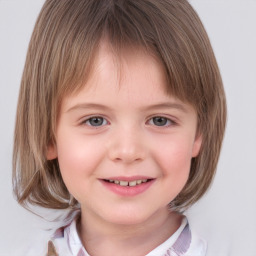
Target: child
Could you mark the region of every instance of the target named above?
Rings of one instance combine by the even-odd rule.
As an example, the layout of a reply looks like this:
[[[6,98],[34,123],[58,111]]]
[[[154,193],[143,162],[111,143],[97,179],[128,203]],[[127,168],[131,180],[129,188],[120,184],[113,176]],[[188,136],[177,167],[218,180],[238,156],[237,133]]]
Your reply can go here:
[[[60,1],[46,0],[36,24],[29,47],[19,96],[14,144],[13,173],[14,190],[19,203],[23,205],[29,204],[56,209],[70,209],[70,215],[64,226],[56,231],[48,244],[48,255],[106,255],[139,256],[178,255],[201,256],[206,255],[206,242],[191,232],[187,219],[181,213],[203,196],[211,183],[217,164],[224,132],[226,115],[225,97],[219,70],[207,35],[196,13],[186,0],[64,0]],[[35,248],[31,255],[47,255],[46,243],[40,248]]]

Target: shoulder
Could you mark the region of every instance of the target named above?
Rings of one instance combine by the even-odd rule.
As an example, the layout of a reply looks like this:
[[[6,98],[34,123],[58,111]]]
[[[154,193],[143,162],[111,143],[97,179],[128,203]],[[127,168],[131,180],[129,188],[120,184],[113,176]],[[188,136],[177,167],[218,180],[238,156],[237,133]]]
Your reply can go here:
[[[207,250],[207,244],[206,240],[199,236],[195,230],[191,229],[191,227],[190,226],[191,238],[191,242],[188,250],[185,256],[206,256]]]
[[[185,256],[206,256],[207,250],[207,244],[206,240],[205,240],[192,231],[192,238],[190,246]]]
[[[196,232],[192,230],[186,217],[184,216],[183,222],[180,228],[182,228],[182,231],[175,242],[172,247],[173,251],[174,252],[178,255],[189,256],[206,256],[207,246],[207,244],[205,240],[199,236]],[[181,227],[183,226],[184,228]]]
[[[41,238],[36,238],[32,241],[31,241],[29,245],[24,246],[24,249],[20,248],[19,252],[20,253],[16,255],[31,256],[42,256],[49,255],[53,256],[62,255],[69,256],[76,255],[78,254],[74,252],[74,234],[73,230],[75,226],[75,221],[72,221],[71,223],[56,230],[52,232],[47,237]]]
[[[191,231],[187,218],[186,219],[185,215],[180,226],[178,230],[168,239],[148,254],[146,255],[149,256],[157,256],[161,255],[168,256],[206,256],[206,250],[207,248],[205,240],[201,239],[195,232]]]
[[[79,236],[76,229],[76,223],[79,216],[79,211],[74,211],[70,213],[68,218],[64,220],[61,227],[43,234],[45,235],[40,234],[31,241],[26,245],[24,245],[24,248],[19,248],[19,253],[16,255],[23,256],[42,256],[49,255],[53,256],[58,255],[63,255],[68,256],[77,255],[82,246]],[[82,254],[85,255],[87,254]]]
[[[55,253],[51,254],[54,255],[66,255],[64,256],[81,255],[86,256],[88,255],[83,246],[77,231],[77,223],[79,220],[79,216],[80,218],[79,211],[74,217],[70,223],[56,230],[54,234],[49,243],[50,247],[48,247],[48,254],[50,251]]]

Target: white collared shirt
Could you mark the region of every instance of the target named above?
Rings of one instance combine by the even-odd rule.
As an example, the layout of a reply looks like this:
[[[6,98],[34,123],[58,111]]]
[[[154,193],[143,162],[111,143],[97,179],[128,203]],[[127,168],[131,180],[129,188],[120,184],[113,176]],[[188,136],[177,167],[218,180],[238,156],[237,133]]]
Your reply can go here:
[[[191,232],[188,222],[185,216],[182,221],[181,225],[177,231],[173,235],[160,245],[147,254],[146,256],[206,256],[206,242]],[[76,220],[73,220],[70,225],[67,226],[58,230],[55,233],[52,240],[56,249],[60,256],[90,256],[83,246],[79,237],[76,227]]]
[[[177,231],[164,242],[150,252],[146,256],[206,256],[206,251],[207,247],[206,242],[190,230],[189,224],[185,215],[181,224]],[[71,223],[64,227],[57,229],[51,239],[58,254],[58,256],[92,256],[86,250],[83,246],[77,231],[76,224],[77,218],[75,217]],[[34,255],[43,256],[47,255],[47,249],[45,245],[44,251],[40,253],[36,244],[30,251],[25,254],[27,256]],[[101,255],[104,256],[110,256],[108,255]]]

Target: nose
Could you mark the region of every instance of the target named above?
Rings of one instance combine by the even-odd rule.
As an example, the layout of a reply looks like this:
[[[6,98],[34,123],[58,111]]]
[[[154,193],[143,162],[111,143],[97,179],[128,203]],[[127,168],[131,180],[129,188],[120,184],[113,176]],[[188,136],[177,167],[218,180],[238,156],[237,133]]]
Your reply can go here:
[[[127,129],[117,132],[118,131],[114,132],[109,141],[109,145],[108,150],[109,158],[113,161],[122,163],[126,164],[130,164],[136,162],[138,162],[144,160],[146,153],[146,147],[143,138],[142,134],[134,129]]]

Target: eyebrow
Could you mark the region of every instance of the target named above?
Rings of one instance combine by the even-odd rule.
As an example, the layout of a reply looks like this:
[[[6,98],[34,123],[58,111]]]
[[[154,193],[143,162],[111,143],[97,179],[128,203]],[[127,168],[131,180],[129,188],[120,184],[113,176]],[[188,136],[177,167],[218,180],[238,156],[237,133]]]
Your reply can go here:
[[[161,109],[166,108],[177,109],[185,113],[189,112],[188,111],[184,104],[178,103],[169,102],[165,102],[165,103],[154,104],[146,107],[145,108],[150,110],[153,109]]]
[[[76,110],[85,109],[95,109],[110,110],[110,108],[104,105],[93,103],[80,103],[70,108],[66,111],[64,112],[66,113],[71,112]]]
[[[176,109],[181,111],[185,113],[189,112],[188,111],[184,104],[168,102],[163,102],[165,103],[159,103],[143,107],[142,106],[142,110],[146,110],[161,109],[167,108]],[[79,103],[65,111],[65,113],[71,112],[76,110],[85,109],[91,109],[108,110],[112,110],[109,107],[101,104],[91,103]]]

